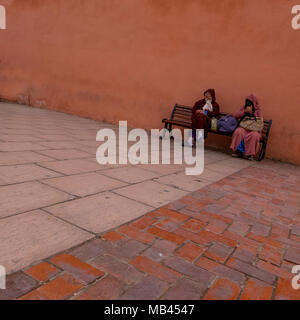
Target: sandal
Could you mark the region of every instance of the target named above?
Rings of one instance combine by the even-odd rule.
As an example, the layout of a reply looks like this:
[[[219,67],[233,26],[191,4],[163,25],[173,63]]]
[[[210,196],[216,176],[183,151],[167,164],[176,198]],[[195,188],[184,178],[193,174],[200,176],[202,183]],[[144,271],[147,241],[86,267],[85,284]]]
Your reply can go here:
[[[246,156],[243,157],[243,158],[250,161],[254,161],[255,160],[254,156],[250,155]]]
[[[241,152],[239,151],[237,152],[232,153],[232,157],[237,158],[242,158],[243,156]]]

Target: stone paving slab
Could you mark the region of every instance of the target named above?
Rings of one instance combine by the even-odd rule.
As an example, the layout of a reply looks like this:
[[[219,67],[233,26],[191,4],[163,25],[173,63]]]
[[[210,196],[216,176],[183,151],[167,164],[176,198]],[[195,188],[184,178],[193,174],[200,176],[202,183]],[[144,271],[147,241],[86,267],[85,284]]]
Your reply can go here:
[[[87,173],[56,178],[52,178],[43,180],[43,183],[56,188],[70,194],[75,196],[82,197],[122,187],[126,186],[127,184],[118,180],[110,178],[101,174],[100,172],[93,172],[91,173]]]
[[[45,210],[67,221],[84,229],[97,234],[115,227],[141,216],[152,209],[151,207],[137,202],[135,201],[110,192],[106,192],[68,202],[45,208]]]
[[[41,166],[63,174],[68,175],[77,174],[87,172],[93,172],[99,170],[99,164],[95,163],[92,162],[87,159],[71,159],[67,160],[55,161],[47,162],[43,162],[39,164]]]
[[[36,210],[20,215],[0,220],[0,227],[1,231],[0,238],[1,244],[0,248],[1,264],[5,266],[8,273],[11,273],[25,267],[33,261],[42,259],[81,243],[92,238],[91,234],[56,218],[40,210]]]
[[[90,154],[79,150],[73,149],[63,150],[65,149],[59,149],[55,150],[45,150],[39,151],[39,154],[46,155],[44,156],[50,157],[49,160],[51,160],[51,158],[57,160],[68,160],[72,159],[89,158],[91,157]]]
[[[150,206],[155,207],[160,207],[185,195],[187,192],[182,190],[165,185],[152,181],[143,182],[121,188],[114,191],[121,195],[129,198],[138,200],[138,201]]]
[[[12,184],[29,181],[43,179],[60,176],[60,174],[47,169],[41,167],[35,164],[21,164],[23,165],[5,166],[0,167],[0,185],[5,185]]]
[[[0,166],[16,165],[21,164],[27,164],[36,163],[44,161],[51,161],[52,159],[46,156],[30,151],[18,151],[20,152],[14,151],[16,152],[2,152],[0,156]]]
[[[127,167],[123,167],[114,169],[109,169],[102,173],[106,175],[106,176],[120,180],[124,182],[132,184],[148,180],[155,178],[159,176],[159,174],[156,174],[147,170],[144,170],[138,166],[125,166]]]
[[[28,182],[6,186],[1,186],[0,189],[0,219],[11,215],[17,214],[57,203],[62,202],[73,199],[74,197],[65,193],[52,188],[35,181],[33,182]]]
[[[160,183],[186,191],[190,192],[195,191],[206,186],[207,185],[211,184],[211,182],[200,177],[196,176],[188,176],[183,172],[179,172],[181,173],[176,173],[161,177],[154,179],[153,180]]]

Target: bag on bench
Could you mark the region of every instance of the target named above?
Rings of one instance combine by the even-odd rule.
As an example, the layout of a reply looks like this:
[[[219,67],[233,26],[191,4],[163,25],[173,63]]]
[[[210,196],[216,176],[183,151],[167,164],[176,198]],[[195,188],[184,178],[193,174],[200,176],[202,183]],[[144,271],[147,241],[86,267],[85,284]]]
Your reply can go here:
[[[236,118],[231,115],[227,115],[218,120],[218,131],[226,133],[231,133],[235,131],[235,130],[238,126],[238,122]]]
[[[241,127],[249,131],[255,131],[260,132],[262,131],[264,127],[264,123],[263,118],[257,117],[249,117],[247,116],[243,118],[243,119],[240,123],[240,127]]]

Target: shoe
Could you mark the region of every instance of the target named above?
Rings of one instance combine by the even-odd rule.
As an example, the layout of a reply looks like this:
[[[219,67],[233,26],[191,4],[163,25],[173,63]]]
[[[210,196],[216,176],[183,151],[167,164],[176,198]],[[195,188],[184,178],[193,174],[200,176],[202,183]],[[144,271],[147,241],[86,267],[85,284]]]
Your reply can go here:
[[[237,158],[242,158],[243,156],[241,152],[234,152],[233,154],[232,152],[232,157]]]
[[[248,156],[244,156],[244,159],[251,161],[255,161],[255,160],[254,156],[250,156],[252,155]]]

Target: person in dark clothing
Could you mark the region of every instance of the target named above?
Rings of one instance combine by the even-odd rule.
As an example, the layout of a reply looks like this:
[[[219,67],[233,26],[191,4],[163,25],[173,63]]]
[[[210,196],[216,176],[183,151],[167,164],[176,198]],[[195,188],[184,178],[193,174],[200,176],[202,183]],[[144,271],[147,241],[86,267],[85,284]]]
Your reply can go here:
[[[192,136],[187,140],[188,145],[192,146],[195,138],[198,140],[204,138],[205,140],[208,134],[209,127],[210,129],[211,118],[219,116],[220,109],[219,105],[216,101],[215,89],[209,89],[204,92],[204,99],[197,101],[194,105],[192,112],[192,127],[191,125],[192,132]],[[204,136],[201,135],[201,131],[196,138],[196,129],[204,129]]]

